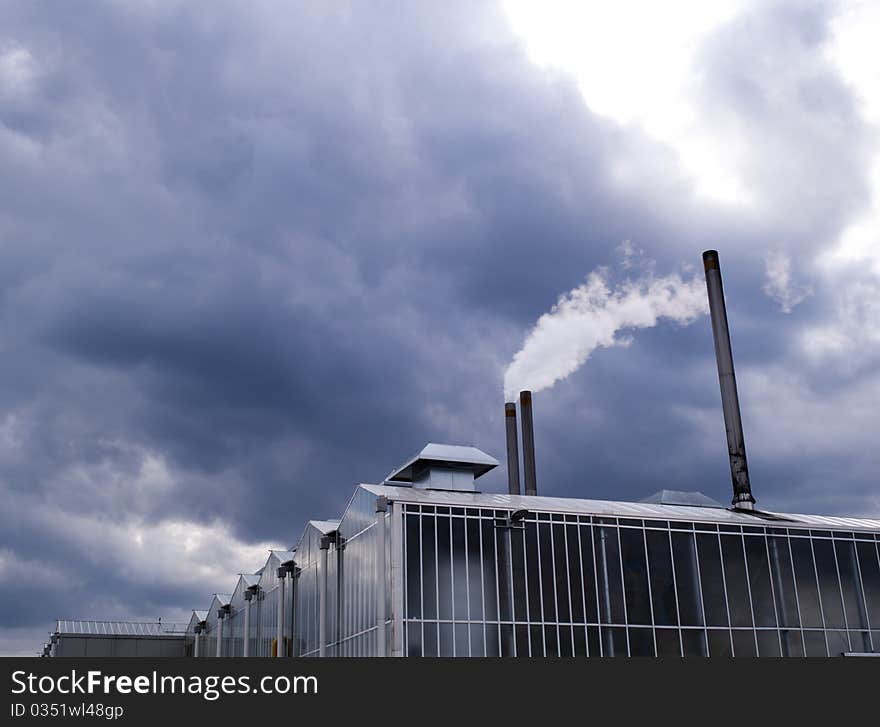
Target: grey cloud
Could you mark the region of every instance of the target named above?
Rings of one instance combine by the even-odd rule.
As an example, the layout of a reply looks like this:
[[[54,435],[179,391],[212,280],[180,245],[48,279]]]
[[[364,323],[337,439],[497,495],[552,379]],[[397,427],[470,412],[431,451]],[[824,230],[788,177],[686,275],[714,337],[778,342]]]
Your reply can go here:
[[[356,481],[378,480],[399,460],[431,439],[469,442],[501,455],[501,372],[535,318],[596,266],[615,262],[617,245],[629,238],[665,271],[693,261],[706,246],[722,249],[739,367],[760,369],[793,355],[792,337],[825,300],[820,289],[784,322],[761,292],[766,239],[791,249],[823,245],[864,197],[860,123],[845,89],[827,66],[812,59],[801,76],[794,65],[815,57],[827,19],[821,11],[758,10],[724,31],[705,55],[704,102],[731,114],[736,132],[755,142],[763,161],[748,160],[749,179],[768,201],[761,214],[740,214],[697,201],[673,154],[638,132],[595,117],[584,107],[572,79],[533,68],[494,5],[469,3],[345,4],[213,4],[211,13],[186,3],[131,7],[99,2],[75,9],[37,1],[0,9],[4,40],[30,53],[35,74],[13,103],[0,105],[0,250],[0,346],[5,372],[0,385],[0,484],[5,502],[0,551],[9,554],[0,578],[9,586],[36,563],[68,575],[62,590],[35,579],[26,611],[17,602],[0,607],[0,625],[16,645],[24,627],[40,633],[57,617],[177,614],[206,604],[208,591],[229,589],[234,571],[259,567],[230,545],[208,575],[157,570],[143,581],[115,571],[118,560],[90,549],[90,539],[121,549],[132,547],[109,523],[160,534],[171,520],[218,528],[234,542],[292,544],[306,518],[338,515]],[[674,485],[727,500],[727,475],[708,324],[683,329],[663,325],[639,335],[631,348],[601,352],[586,368],[535,401],[541,486],[547,494],[632,498]],[[758,446],[752,468],[787,507],[810,474],[808,459],[762,455]],[[866,503],[865,461],[838,468],[849,493],[844,503],[816,496],[810,509],[829,511]],[[834,182],[817,197],[810,221],[791,222],[790,207],[829,164]],[[753,62],[759,47],[774,68],[791,66],[783,104]],[[793,192],[778,192],[780,169],[793,170],[801,179]],[[143,471],[154,460],[166,468],[169,482],[159,487]],[[773,41],[791,24],[802,29],[781,45]],[[613,174],[622,163],[637,171],[623,182]],[[485,479],[488,490],[504,483],[499,471]],[[60,524],[48,527],[39,513],[52,511]]]

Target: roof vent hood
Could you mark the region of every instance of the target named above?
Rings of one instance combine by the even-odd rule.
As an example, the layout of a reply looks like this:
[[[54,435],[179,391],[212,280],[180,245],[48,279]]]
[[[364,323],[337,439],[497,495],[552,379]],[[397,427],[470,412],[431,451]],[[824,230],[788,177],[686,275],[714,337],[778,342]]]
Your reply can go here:
[[[496,459],[475,447],[430,443],[419,452],[389,474],[385,479],[386,484],[409,485],[415,488],[458,491],[476,491],[475,480],[500,464]]]

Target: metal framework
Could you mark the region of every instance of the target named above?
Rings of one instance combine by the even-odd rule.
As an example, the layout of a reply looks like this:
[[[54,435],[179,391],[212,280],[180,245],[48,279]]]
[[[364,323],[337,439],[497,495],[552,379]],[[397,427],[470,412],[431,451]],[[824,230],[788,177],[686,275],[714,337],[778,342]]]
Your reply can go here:
[[[196,629],[203,623],[199,656],[219,653],[244,656],[244,622],[248,618],[249,656],[661,656],[672,655],[821,656],[880,652],[880,520],[736,511],[713,505],[710,499],[693,494],[682,506],[669,493],[653,502],[634,503],[445,491],[393,485],[360,485],[340,521],[311,521],[293,551],[272,551],[259,573],[241,577],[231,597],[216,596],[205,618],[194,616],[187,631],[190,654],[195,654]]]

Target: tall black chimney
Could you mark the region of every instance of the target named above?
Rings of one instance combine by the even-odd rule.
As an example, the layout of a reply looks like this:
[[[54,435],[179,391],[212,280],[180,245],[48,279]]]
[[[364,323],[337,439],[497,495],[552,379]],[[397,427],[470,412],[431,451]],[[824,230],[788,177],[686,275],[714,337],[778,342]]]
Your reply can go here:
[[[516,495],[520,495],[519,459],[517,425],[516,418],[516,406],[514,402],[507,402],[505,406],[506,440],[507,444],[507,462],[509,494]]]
[[[734,494],[732,503],[735,508],[753,511],[755,500],[751,492],[742,425],[726,311],[718,254],[714,249],[703,252],[703,259],[708,293],[710,313],[719,378],[724,418],[727,436],[730,465]]]
[[[523,466],[525,495],[536,495],[536,472],[532,404],[532,392],[527,390],[520,393],[520,412],[522,420]]]

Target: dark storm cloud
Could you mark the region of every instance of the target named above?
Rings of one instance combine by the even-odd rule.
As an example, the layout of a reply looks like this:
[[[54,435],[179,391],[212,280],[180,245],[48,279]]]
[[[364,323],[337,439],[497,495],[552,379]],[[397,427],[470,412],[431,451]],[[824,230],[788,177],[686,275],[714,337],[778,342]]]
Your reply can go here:
[[[147,616],[207,605],[207,590],[230,590],[234,571],[257,568],[233,544],[218,554],[207,540],[176,566],[160,544],[182,536],[175,522],[212,529],[231,541],[294,543],[306,518],[337,516],[356,481],[375,481],[427,440],[471,443],[501,455],[501,371],[538,315],[596,266],[614,263],[619,242],[633,239],[663,271],[698,260],[704,246],[738,250],[726,266],[739,365],[765,365],[787,355],[795,323],[783,322],[760,292],[766,240],[787,249],[822,246],[864,196],[860,121],[840,80],[819,60],[779,81],[752,62],[758,55],[774,69],[815,56],[828,21],[821,8],[756,10],[720,34],[704,54],[704,97],[755,145],[749,177],[768,203],[759,213],[736,213],[697,202],[671,151],[589,113],[572,80],[533,68],[495,6],[470,3],[343,4],[213,3],[210,10],[185,4],[71,6],[36,2],[3,6],[0,51],[9,61],[0,111],[0,318],[4,376],[0,385],[0,484],[4,495],[0,572],[7,587],[28,579],[27,597],[4,602],[0,625],[41,631],[56,616]],[[659,326],[627,349],[607,351],[535,402],[542,489],[549,494],[634,498],[664,487],[701,489],[726,502],[727,473],[707,322],[687,328]],[[803,482],[802,461],[759,455],[752,465],[782,492]],[[864,462],[839,471],[857,506]],[[807,221],[791,221],[790,209],[806,196],[816,204]],[[144,574],[123,565],[149,548],[155,563]],[[798,185],[782,192],[778,176],[794,171]],[[191,568],[195,558],[213,561],[207,574]],[[818,498],[810,509],[836,510],[836,503]],[[56,578],[28,580],[39,567]],[[504,473],[494,473],[485,487],[500,486]]]

